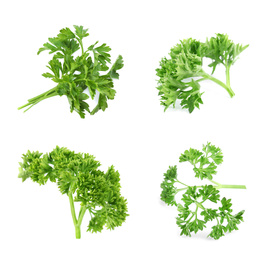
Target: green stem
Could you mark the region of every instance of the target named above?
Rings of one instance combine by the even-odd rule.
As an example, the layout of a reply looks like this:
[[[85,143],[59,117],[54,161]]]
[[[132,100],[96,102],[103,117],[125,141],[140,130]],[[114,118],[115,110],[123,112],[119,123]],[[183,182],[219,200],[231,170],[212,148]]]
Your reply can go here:
[[[57,91],[57,86],[53,88],[35,97],[28,100],[28,102],[30,102],[40,99],[40,97],[44,97],[49,95],[53,93],[55,93],[56,89]]]
[[[189,186],[183,183],[178,180],[176,180],[177,182],[183,185],[188,187]]]
[[[197,220],[197,213],[199,206],[196,202],[196,204],[197,206],[195,212],[195,220]]]
[[[80,239],[81,237],[81,225],[83,217],[86,211],[86,207],[85,206],[81,206],[78,218],[77,220],[75,210],[74,204],[73,195],[70,191],[68,194],[70,205],[72,217],[75,228],[75,233],[76,239]]]
[[[231,87],[227,85],[221,81],[210,75],[206,73],[205,74],[204,72],[203,77],[208,79],[211,80],[216,83],[222,87],[229,93],[230,97],[233,97],[235,94],[231,88]]]
[[[226,67],[226,84],[230,89],[230,65],[229,65],[227,66]]]
[[[84,53],[83,44],[81,39],[77,37],[76,38],[78,41],[81,48],[82,54],[83,56]]]
[[[203,77],[204,78],[201,78],[197,80],[195,80],[195,82],[199,82],[207,79]]]
[[[185,188],[177,189],[176,192],[176,194],[181,191],[183,190],[187,190],[189,188],[187,187]]]
[[[68,194],[70,205],[72,217],[74,225],[77,226],[77,222],[78,224],[75,212],[75,210],[73,196],[71,192],[68,193]]]
[[[87,206],[81,206],[78,218],[78,225],[81,226],[82,221],[87,208],[85,207]]]
[[[75,226],[75,231],[76,239],[80,239],[81,237],[81,231],[80,226]]]
[[[196,213],[198,209],[198,207],[199,207],[204,210],[206,209],[202,206],[202,203],[204,202],[201,202],[195,201],[196,206],[197,204]]]
[[[212,180],[208,180],[211,182],[217,185],[221,185],[219,183]]]
[[[232,89],[230,85],[230,65],[226,66],[226,84],[229,90],[232,94],[232,96],[231,96],[232,98],[235,94]]]
[[[18,108],[18,110],[19,110],[28,106],[30,106],[29,108],[24,111],[26,111],[41,101],[48,98],[58,95],[58,93],[56,91],[57,87],[51,89],[50,90],[43,93],[35,97],[28,100],[28,103]]]
[[[218,186],[213,186],[217,189],[225,188],[240,189],[246,189],[246,186],[244,185],[227,185],[221,184],[212,180],[208,180],[211,182],[217,185]]]
[[[214,188],[219,189],[224,188],[239,189],[246,189],[246,186],[244,185],[226,185],[220,184],[222,185],[218,185],[218,186]]]

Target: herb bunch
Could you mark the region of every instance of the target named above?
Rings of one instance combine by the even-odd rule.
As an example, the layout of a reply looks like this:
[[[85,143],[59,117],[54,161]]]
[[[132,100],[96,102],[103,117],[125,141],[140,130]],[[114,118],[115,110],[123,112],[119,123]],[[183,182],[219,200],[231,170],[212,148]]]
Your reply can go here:
[[[33,181],[42,185],[46,184],[48,180],[56,183],[61,193],[67,195],[69,199],[72,217],[75,228],[76,239],[81,238],[81,224],[86,211],[89,212],[91,218],[88,227],[87,231],[94,232],[101,232],[104,227],[111,230],[122,225],[128,215],[127,212],[127,202],[125,198],[121,196],[120,189],[120,177],[118,172],[111,165],[105,173],[98,169],[101,164],[93,156],[86,153],[76,153],[65,148],[61,148],[57,146],[52,152],[45,154],[38,152],[28,152],[22,156],[23,162],[20,162],[19,175],[23,182],[29,178]],[[79,202],[81,206],[78,217],[76,215],[74,202]]]
[[[216,34],[216,37],[207,38],[205,43],[191,38],[182,40],[175,46],[171,49],[169,54],[170,58],[163,57],[160,62],[160,67],[156,69],[157,75],[159,77],[157,90],[159,90],[158,95],[161,96],[161,105],[165,106],[165,110],[172,104],[174,108],[177,100],[180,100],[180,105],[185,109],[192,113],[195,107],[199,109],[200,104],[203,104],[201,86],[200,81],[211,80],[225,89],[232,98],[235,94],[230,86],[230,68],[236,61],[240,53],[244,51],[249,45],[243,46],[239,44],[235,44],[230,40],[226,34]],[[218,64],[225,66],[226,79],[225,83],[213,76]],[[211,62],[207,65],[213,69],[211,75],[203,70],[203,59],[206,58]]]
[[[49,62],[47,67],[51,71],[42,74],[45,78],[49,78],[57,84],[55,87],[35,97],[28,100],[28,103],[18,108],[19,110],[27,107],[26,111],[41,101],[51,97],[66,95],[69,103],[71,112],[75,111],[79,114],[81,118],[85,118],[85,113],[87,112],[93,115],[100,110],[104,111],[108,106],[107,101],[114,99],[116,92],[113,87],[113,79],[118,79],[120,75],[116,72],[123,67],[123,58],[119,55],[115,62],[109,70],[108,66],[111,62],[109,51],[112,49],[105,44],[97,45],[98,41],[90,46],[85,50],[83,46],[83,38],[89,36],[88,29],[84,29],[83,26],[74,26],[75,32],[68,28],[61,29],[57,37],[49,38],[49,42],[44,43],[37,53],[39,54],[43,51],[49,51],[49,54],[53,54],[53,58]],[[98,104],[91,112],[89,108],[89,104],[85,101],[90,97],[94,99],[97,92],[99,93]],[[75,56],[76,51],[80,51],[79,55]],[[84,92],[88,89],[88,94]]]
[[[226,188],[237,189],[246,189],[245,185],[225,185],[214,181],[213,177],[217,172],[217,166],[223,162],[223,155],[220,149],[208,142],[201,151],[191,148],[183,153],[179,158],[179,163],[188,162],[192,164],[195,177],[203,180],[207,180],[212,183],[209,185],[202,185],[198,186],[194,185],[187,185],[178,179],[177,166],[170,166],[166,173],[164,173],[164,179],[161,185],[162,190],[161,195],[161,200],[165,202],[167,205],[176,206],[178,211],[178,215],[176,223],[180,227],[181,231],[180,235],[191,236],[191,232],[196,234],[200,229],[202,231],[206,226],[207,222],[214,222],[212,229],[208,236],[217,239],[234,230],[238,230],[238,226],[243,220],[244,209],[236,214],[233,214],[231,199],[221,198],[220,193],[220,189]],[[176,198],[176,196],[179,192],[183,192],[180,202]]]

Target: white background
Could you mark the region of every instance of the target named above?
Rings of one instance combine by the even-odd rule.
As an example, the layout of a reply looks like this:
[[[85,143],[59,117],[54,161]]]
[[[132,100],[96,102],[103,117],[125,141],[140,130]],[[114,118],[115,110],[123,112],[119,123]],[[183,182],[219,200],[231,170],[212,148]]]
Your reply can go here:
[[[10,1],[1,3],[1,61],[1,100],[0,104],[1,130],[1,170],[0,259],[144,259],[183,258],[198,259],[246,259],[250,258],[270,259],[270,129],[270,59],[270,12],[269,1],[146,1],[17,1]],[[105,230],[97,234],[85,232],[88,222],[87,213],[82,224],[82,240],[76,240],[67,196],[61,195],[54,183],[41,186],[28,180],[23,183],[18,178],[18,162],[27,150],[49,153],[56,145],[67,147],[72,150],[93,154],[102,164],[103,171],[113,164],[121,175],[122,194],[128,199],[129,216],[124,224],[113,231]],[[46,66],[50,56],[45,52],[37,56],[37,51],[49,37],[53,37],[64,27],[71,27],[75,24],[89,28],[90,35],[84,42],[86,47],[97,40],[110,46],[113,61],[120,53],[124,57],[125,66],[120,72],[120,79],[115,81],[116,96],[105,112],[100,111],[94,116],[87,115],[83,120],[76,113],[70,113],[66,97],[55,97],[42,102],[25,113],[16,109],[29,99],[55,86],[53,82],[40,76],[47,71]],[[222,196],[232,198],[234,212],[246,209],[240,229],[216,241],[206,237],[210,229],[191,237],[179,237],[180,230],[175,223],[176,209],[167,206],[160,202],[160,184],[169,165],[178,165],[178,158],[183,151],[191,147],[199,149],[208,141],[219,146],[224,154],[224,163],[220,166],[216,181],[226,184],[245,184],[248,190],[222,190]],[[236,96],[230,99],[226,91],[213,83],[204,84],[203,106],[191,114],[180,109],[170,109],[164,113],[159,101],[155,71],[160,61],[179,40],[190,37],[201,40],[219,33],[227,33],[235,43],[250,44],[249,48],[243,52],[231,71],[231,84]],[[224,70],[220,67],[215,75],[224,80]]]

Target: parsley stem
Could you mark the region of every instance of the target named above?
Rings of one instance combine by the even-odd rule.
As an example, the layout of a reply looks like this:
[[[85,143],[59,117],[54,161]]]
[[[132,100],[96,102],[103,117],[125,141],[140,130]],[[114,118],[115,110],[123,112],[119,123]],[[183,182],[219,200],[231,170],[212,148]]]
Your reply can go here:
[[[227,66],[226,67],[226,84],[230,89],[230,65],[229,65]]]
[[[28,103],[18,108],[18,110],[19,110],[28,106],[30,106],[29,108],[24,111],[26,111],[36,104],[45,99],[58,95],[58,93],[56,91],[57,87],[55,87],[51,89],[50,90],[43,93],[35,97],[28,100]]]
[[[221,184],[212,180],[208,180],[211,182],[217,185],[218,186],[213,186],[217,189],[225,188],[240,189],[246,189],[246,186],[244,185],[227,185]]]
[[[80,45],[82,53],[82,57],[83,56],[84,52],[82,40],[80,38],[76,37],[76,38],[78,41]]]
[[[75,229],[76,239],[80,239],[81,237],[81,231],[80,226],[75,226]]]
[[[220,184],[222,185],[217,185],[219,186],[215,187],[217,189],[224,188],[239,189],[246,189],[246,186],[244,185],[226,185]]]
[[[75,210],[73,196],[74,195],[70,192],[68,192],[68,194],[70,205],[72,217],[75,228],[75,231],[76,239],[80,239],[81,237],[81,230],[80,228],[83,217],[86,210],[86,208],[85,207],[81,207],[78,219],[77,221]]]
[[[87,208],[85,207],[87,206],[81,206],[78,218],[78,224],[76,224],[80,227],[85,213]]]
[[[229,93],[230,97],[233,97],[235,94],[231,88],[231,87],[227,85],[221,81],[214,77],[206,73],[205,74],[204,72],[203,77],[208,79],[211,80],[216,83],[222,87]],[[229,78],[228,76],[228,80],[229,82]]]
[[[212,180],[208,180],[211,182],[219,186],[220,184],[219,183]]]
[[[189,186],[183,183],[178,180],[175,181],[183,185],[188,187]]]
[[[230,65],[226,66],[226,84],[231,94],[229,94],[233,96],[231,96],[232,98],[235,94],[231,88],[230,83]]]
[[[188,186],[187,188],[176,189],[176,194],[181,191],[183,190],[187,190]]]
[[[77,224],[77,220],[75,212],[74,203],[73,197],[71,192],[68,193],[68,194],[70,205],[71,211],[73,222],[76,227]]]
[[[42,97],[44,97],[56,92],[57,88],[58,87],[55,87],[37,96],[27,100],[29,101],[27,102],[32,102],[37,100],[41,98]]]
[[[192,187],[192,186],[188,186],[188,185],[186,185],[187,187],[185,188],[176,189],[176,194],[179,192],[183,190],[187,190],[189,187]],[[195,186],[196,188],[202,188],[202,186]],[[185,185],[185,184],[184,184]]]

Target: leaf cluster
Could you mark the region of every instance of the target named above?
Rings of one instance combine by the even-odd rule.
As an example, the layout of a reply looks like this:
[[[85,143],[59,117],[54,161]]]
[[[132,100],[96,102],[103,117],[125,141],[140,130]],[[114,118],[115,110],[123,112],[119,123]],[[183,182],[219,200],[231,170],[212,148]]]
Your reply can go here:
[[[105,44],[98,45],[98,41],[91,45],[85,50],[83,46],[83,39],[89,35],[88,30],[83,28],[83,26],[74,26],[75,32],[68,28],[61,29],[59,34],[55,37],[51,38],[39,49],[38,54],[44,51],[49,51],[53,56],[46,67],[51,71],[42,74],[45,78],[49,78],[57,84],[56,87],[34,98],[28,100],[29,103],[19,108],[20,109],[28,106],[28,109],[34,105],[47,98],[58,95],[67,97],[70,107],[71,112],[76,111],[79,115],[84,119],[86,111],[92,115],[100,110],[104,111],[108,106],[107,101],[114,99],[116,92],[114,88],[113,79],[118,79],[119,75],[117,71],[123,67],[123,58],[119,55],[114,64],[109,68],[111,61],[111,57],[109,53],[111,48]],[[89,105],[86,101],[90,96],[92,100],[98,92],[99,96],[98,105],[90,112]],[[76,55],[80,49],[81,53]]]
[[[212,61],[208,66],[212,68],[212,72],[213,74],[215,70],[217,65],[220,64],[224,65],[225,67],[233,65],[239,57],[240,53],[244,51],[249,45],[242,46],[241,44],[234,44],[229,38],[227,34],[223,34],[217,33],[216,37],[212,37],[209,39],[207,38],[205,43],[203,53],[204,51],[204,56],[211,59]]]
[[[61,148],[57,146],[52,152],[45,154],[37,152],[28,152],[22,156],[22,162],[20,162],[19,177],[24,181],[29,178],[34,182],[44,185],[48,180],[56,183],[61,193],[74,197],[74,201],[80,202],[81,206],[89,211],[91,218],[87,231],[96,232],[101,231],[105,226],[109,229],[113,229],[123,223],[128,215],[127,212],[127,200],[121,195],[120,190],[121,189],[119,172],[114,169],[114,166],[109,167],[106,172],[99,170],[100,162],[96,160],[94,156],[86,153],[76,153],[64,147]]]
[[[193,170],[195,173],[195,177],[199,178],[202,180],[205,178],[212,180],[213,176],[217,173],[216,168],[217,170],[217,166],[223,162],[223,156],[222,152],[220,148],[216,147],[209,142],[207,142],[207,144],[203,146],[202,152],[196,149],[190,148],[191,149],[185,151],[179,158],[179,162],[190,162],[193,166]]]
[[[160,62],[160,67],[156,69],[157,75],[159,77],[157,90],[159,90],[158,95],[161,96],[161,103],[165,108],[165,110],[172,105],[175,107],[177,100],[180,100],[180,104],[182,108],[187,109],[191,113],[203,103],[201,96],[202,94],[200,82],[204,80],[211,80],[220,85],[228,91],[231,97],[235,94],[230,87],[229,76],[227,73],[227,80],[226,84],[214,78],[203,70],[203,59],[207,57],[210,62],[207,66],[212,67],[212,74],[214,73],[218,64],[224,65],[227,71],[234,64],[237,59],[239,54],[249,46],[243,46],[239,44],[235,44],[230,40],[226,34],[216,34],[216,37],[212,37],[203,42],[190,38],[182,40],[175,46],[171,49],[169,54],[170,58],[163,57]]]
[[[178,215],[176,219],[177,224],[181,230],[180,236],[181,235],[191,236],[192,233],[196,233],[203,230],[208,222],[214,222],[212,229],[208,236],[217,239],[234,230],[238,230],[238,226],[243,220],[244,211],[243,210],[236,214],[233,214],[231,199],[221,198],[219,189],[225,187],[225,186],[212,181],[213,175],[215,175],[217,165],[222,163],[223,157],[221,150],[210,143],[206,143],[201,151],[192,148],[184,152],[179,158],[179,162],[188,162],[192,164],[196,179],[197,178],[206,179],[217,185],[206,185],[206,184],[198,186],[192,185],[187,185],[178,180],[177,175],[177,166],[170,166],[166,173],[164,173],[164,179],[161,185],[162,190],[160,197],[167,205],[176,206],[178,211]],[[176,201],[176,196],[180,191],[184,192],[181,197],[180,201]],[[181,183],[185,188],[178,188]],[[234,184],[230,187],[234,188]],[[210,203],[213,207],[209,207]]]

